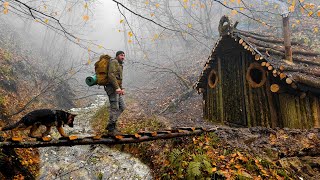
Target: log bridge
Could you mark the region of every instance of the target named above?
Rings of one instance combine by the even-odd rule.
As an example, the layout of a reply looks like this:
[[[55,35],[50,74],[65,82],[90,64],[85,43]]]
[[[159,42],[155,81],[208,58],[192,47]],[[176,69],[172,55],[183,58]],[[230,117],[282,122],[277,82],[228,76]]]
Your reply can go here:
[[[5,140],[2,137],[2,142],[0,142],[0,148],[30,148],[56,146],[67,146],[84,145],[101,144],[110,145],[121,144],[138,143],[146,141],[151,141],[159,139],[167,139],[185,136],[198,135],[207,132],[212,132],[218,129],[215,127],[207,129],[200,127],[180,127],[178,128],[160,131],[148,132],[140,132],[133,134],[122,134],[113,136],[109,135],[96,135],[85,137],[79,137],[75,135],[72,135],[67,138],[52,139],[51,137],[38,138],[34,141],[22,141],[22,137],[13,137],[9,139]]]

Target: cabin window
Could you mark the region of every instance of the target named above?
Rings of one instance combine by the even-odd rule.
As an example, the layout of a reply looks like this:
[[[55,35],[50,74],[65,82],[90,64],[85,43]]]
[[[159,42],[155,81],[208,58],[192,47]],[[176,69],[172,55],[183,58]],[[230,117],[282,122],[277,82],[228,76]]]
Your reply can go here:
[[[218,81],[218,77],[216,72],[214,71],[216,70],[211,70],[208,77],[208,84],[211,89],[212,87],[212,89],[216,87]]]
[[[252,88],[256,88],[260,87],[264,85],[266,80],[266,71],[262,68],[260,64],[256,63],[251,63],[249,67],[246,74],[246,78],[249,84]]]

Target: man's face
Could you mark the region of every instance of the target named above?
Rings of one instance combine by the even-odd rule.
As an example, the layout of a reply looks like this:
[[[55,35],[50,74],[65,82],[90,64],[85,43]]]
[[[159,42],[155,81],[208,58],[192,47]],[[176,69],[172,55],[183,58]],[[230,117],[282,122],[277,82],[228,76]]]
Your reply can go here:
[[[119,60],[124,61],[125,57],[125,54],[123,53],[117,56],[118,61]]]

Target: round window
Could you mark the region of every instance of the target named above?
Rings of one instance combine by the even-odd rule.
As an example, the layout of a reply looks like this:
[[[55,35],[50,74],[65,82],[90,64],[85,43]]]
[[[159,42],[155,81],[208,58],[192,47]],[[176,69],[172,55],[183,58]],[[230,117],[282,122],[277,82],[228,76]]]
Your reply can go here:
[[[216,87],[218,81],[218,77],[216,72],[213,70],[211,70],[208,77],[208,83],[209,87],[213,89],[214,88]]]
[[[251,63],[249,67],[246,74],[246,78],[249,84],[252,88],[257,88],[263,86],[266,80],[266,72],[262,67],[260,64],[256,63]]]

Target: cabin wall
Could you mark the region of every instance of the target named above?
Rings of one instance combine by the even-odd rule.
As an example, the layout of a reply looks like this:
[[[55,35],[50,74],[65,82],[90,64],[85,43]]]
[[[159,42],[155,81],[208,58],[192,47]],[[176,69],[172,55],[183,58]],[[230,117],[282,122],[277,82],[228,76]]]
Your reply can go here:
[[[315,127],[319,127],[319,121],[320,123],[319,116],[320,111],[319,102],[319,98],[311,94],[310,94],[303,98],[301,98],[298,96],[291,95],[289,94],[283,93],[278,95],[279,97],[279,102],[280,116],[281,114],[280,120],[282,123],[283,127],[296,128],[303,129],[307,129]]]
[[[214,62],[213,67],[216,67],[213,69],[217,72],[218,76],[218,82],[217,86],[213,89],[209,87],[208,82],[207,85],[206,92],[204,93],[203,98],[205,103],[204,104],[204,117],[209,120],[218,123],[222,123],[223,121],[223,107],[221,81],[221,65],[219,61],[218,63],[218,59],[215,61]]]
[[[222,56],[218,56],[214,62],[213,66],[218,75],[219,79],[217,86],[213,89],[207,85],[207,90],[204,94],[205,105],[204,112],[204,117],[210,121],[239,126],[262,126],[271,127],[272,121],[272,117],[270,113],[274,111],[274,108],[269,105],[270,98],[266,98],[269,96],[273,96],[267,90],[266,82],[261,88],[251,88],[246,79],[246,73],[250,64],[254,62],[252,55],[244,51],[238,51]],[[274,118],[272,122],[276,121]]]
[[[253,88],[246,79],[246,73],[251,63],[256,63],[252,55],[244,51],[240,51],[237,53],[221,56],[217,56],[212,66],[218,77],[218,82],[214,89],[211,89],[208,84],[203,97],[204,103],[204,117],[209,120],[218,123],[229,124],[239,126],[249,126],[278,127],[301,128],[305,129],[315,127],[320,127],[320,98],[309,94],[303,98],[290,94],[285,91],[280,93],[272,93],[270,90],[270,85],[274,83],[279,83],[277,79],[265,71],[266,81],[261,87]]]
[[[241,77],[245,80],[244,83],[245,93],[247,121],[248,126],[253,126],[276,127],[275,123],[277,118],[277,114],[273,103],[274,97],[269,89],[270,83],[270,77],[267,72],[268,71],[263,71],[266,80],[261,87],[253,88],[249,83],[246,77],[246,74],[251,63],[256,63],[253,56],[247,52],[241,52],[240,55],[244,65],[242,68],[244,69],[243,77]]]

